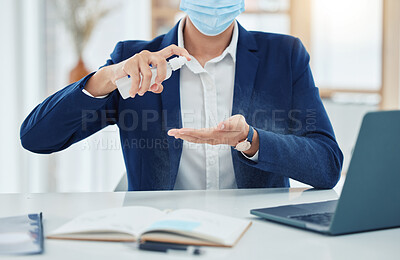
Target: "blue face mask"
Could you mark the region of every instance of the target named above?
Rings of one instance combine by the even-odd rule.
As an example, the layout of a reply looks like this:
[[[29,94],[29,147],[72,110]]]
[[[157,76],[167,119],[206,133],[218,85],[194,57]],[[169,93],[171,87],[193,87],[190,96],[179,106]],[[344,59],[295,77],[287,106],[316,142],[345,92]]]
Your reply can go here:
[[[188,14],[190,19],[196,28],[202,33],[208,36],[214,36],[220,34],[226,30],[232,23],[238,15],[244,11],[245,7],[244,0],[181,0],[180,9]]]

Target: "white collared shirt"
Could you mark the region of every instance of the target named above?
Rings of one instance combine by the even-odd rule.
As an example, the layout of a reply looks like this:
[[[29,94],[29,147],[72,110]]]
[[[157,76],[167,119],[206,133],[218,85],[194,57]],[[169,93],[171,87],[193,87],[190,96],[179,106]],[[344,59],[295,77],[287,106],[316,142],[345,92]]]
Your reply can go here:
[[[192,60],[180,69],[180,101],[181,107],[182,127],[197,128],[195,129],[214,127],[231,116],[232,112],[233,97],[235,74],[236,54],[239,32],[237,22],[235,21],[231,42],[221,55],[207,62],[203,68],[197,60],[191,55]],[[233,189],[237,187],[231,152],[231,147],[228,145],[219,145],[197,144],[184,141],[182,151],[177,177],[174,189],[178,190],[183,189],[189,190],[206,189],[214,190],[221,189]],[[184,47],[183,28],[186,18],[184,18],[179,22],[178,35],[178,47]],[[254,161],[258,161],[258,152],[252,157],[243,156]],[[90,93],[83,89],[82,91],[86,94],[93,97]]]
[[[234,88],[236,55],[238,36],[238,26],[235,21],[231,42],[221,55],[205,63],[204,69],[195,58],[191,56],[192,60],[180,69],[180,97],[182,122],[182,126],[196,129],[213,127],[217,126],[219,122],[224,121],[232,115],[233,94]],[[237,188],[231,153],[231,147],[228,145],[219,145],[197,144],[191,143],[184,141],[182,153],[176,181],[174,189],[228,189]],[[185,18],[180,21],[178,32],[178,47],[184,47],[183,31]],[[257,161],[258,157],[258,152],[257,155],[250,159]]]

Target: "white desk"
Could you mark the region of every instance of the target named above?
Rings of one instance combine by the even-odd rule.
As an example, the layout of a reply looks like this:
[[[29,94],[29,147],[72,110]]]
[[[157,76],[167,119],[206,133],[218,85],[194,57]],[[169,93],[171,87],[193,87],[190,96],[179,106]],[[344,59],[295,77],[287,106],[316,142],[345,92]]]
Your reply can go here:
[[[0,217],[38,212],[43,211],[45,233],[56,228],[65,222],[87,211],[108,208],[135,205],[143,205],[156,207],[162,209],[195,208],[253,220],[253,225],[234,248],[206,248],[206,254],[200,257],[192,256],[197,259],[247,259],[308,259],[400,259],[400,228],[334,237],[326,236],[270,222],[256,218],[249,214],[250,209],[294,203],[312,202],[338,198],[335,190],[317,191],[308,191],[302,188],[297,189],[263,189],[241,190],[207,191],[169,191],[147,192],[111,193],[75,193],[53,194],[0,194]],[[86,242],[51,240],[45,240],[45,251],[44,255],[16,257],[0,257],[2,259],[49,259],[56,260],[97,259],[130,259],[183,259],[191,257],[159,253],[138,251],[123,243],[103,242]]]

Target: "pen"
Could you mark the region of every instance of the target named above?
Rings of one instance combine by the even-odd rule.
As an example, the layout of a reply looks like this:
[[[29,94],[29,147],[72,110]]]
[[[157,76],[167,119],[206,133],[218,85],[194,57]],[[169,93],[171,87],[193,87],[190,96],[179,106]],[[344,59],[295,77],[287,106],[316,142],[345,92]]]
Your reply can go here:
[[[205,252],[198,247],[177,244],[171,243],[163,243],[159,242],[145,241],[147,242],[142,242],[138,244],[138,248],[141,250],[166,253],[174,251],[175,252],[180,252],[192,255],[200,255],[204,253]]]

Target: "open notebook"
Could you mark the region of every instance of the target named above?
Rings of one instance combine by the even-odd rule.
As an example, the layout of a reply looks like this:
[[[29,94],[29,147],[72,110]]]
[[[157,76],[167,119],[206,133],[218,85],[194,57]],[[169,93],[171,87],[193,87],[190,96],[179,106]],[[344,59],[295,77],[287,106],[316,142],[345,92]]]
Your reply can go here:
[[[135,206],[116,208],[86,213],[76,218],[50,233],[46,238],[57,239],[88,240],[97,241],[136,241],[140,239],[142,241],[153,241],[195,245],[213,246],[230,247],[234,246],[241,237],[251,225],[251,221],[226,216],[193,209],[182,209],[169,212],[165,212],[151,207]]]

